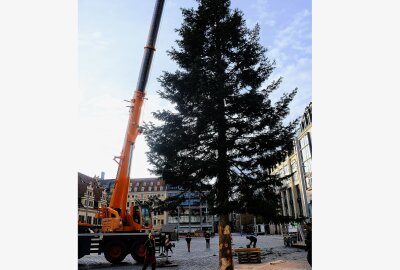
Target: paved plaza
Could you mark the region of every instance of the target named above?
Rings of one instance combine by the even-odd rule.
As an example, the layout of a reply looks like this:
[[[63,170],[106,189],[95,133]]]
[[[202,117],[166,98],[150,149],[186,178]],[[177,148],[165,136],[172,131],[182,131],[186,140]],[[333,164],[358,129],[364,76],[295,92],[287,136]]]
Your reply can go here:
[[[235,269],[240,270],[255,270],[296,269],[307,270],[311,269],[306,259],[307,252],[301,249],[284,247],[282,236],[278,235],[260,235],[256,246],[262,248],[262,264],[239,264],[236,255],[234,258]],[[185,270],[192,269],[190,270],[218,269],[218,236],[211,238],[211,245],[210,249],[206,249],[206,243],[204,238],[192,238],[191,247],[191,253],[187,251],[186,243],[184,239],[175,242],[176,247],[173,250],[174,254],[168,259],[179,266],[169,268],[167,269]],[[141,265],[136,263],[129,254],[120,265],[112,265],[106,261],[103,255],[89,255],[78,260],[78,270],[89,269],[122,269],[141,270]],[[233,249],[243,247],[249,242],[245,237],[234,233],[232,236],[232,240]],[[157,258],[157,262],[163,262],[166,258]]]

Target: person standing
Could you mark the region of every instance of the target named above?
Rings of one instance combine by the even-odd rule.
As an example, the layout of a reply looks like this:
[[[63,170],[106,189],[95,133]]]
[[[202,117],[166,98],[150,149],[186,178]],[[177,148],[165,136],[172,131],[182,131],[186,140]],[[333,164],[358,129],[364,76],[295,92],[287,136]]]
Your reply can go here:
[[[142,269],[142,270],[146,270],[148,265],[151,264],[152,270],[155,270],[156,268],[155,248],[155,243],[154,236],[152,233],[149,233],[148,239],[146,241],[144,245],[145,249],[145,256],[144,263]]]
[[[160,256],[164,256],[165,255],[164,252],[166,252],[165,249],[165,245],[166,237],[165,233],[161,233],[160,238],[160,246],[161,252]]]
[[[187,243],[188,252],[190,252],[190,246],[191,240],[191,236],[190,232],[188,232],[185,238],[185,239]]]
[[[209,231],[206,231],[205,233],[206,247],[208,250],[210,247],[210,236],[211,238]]]
[[[165,236],[165,240],[164,242],[166,255],[168,256],[168,251],[171,251],[173,254],[172,248],[172,244],[170,240],[168,235]]]

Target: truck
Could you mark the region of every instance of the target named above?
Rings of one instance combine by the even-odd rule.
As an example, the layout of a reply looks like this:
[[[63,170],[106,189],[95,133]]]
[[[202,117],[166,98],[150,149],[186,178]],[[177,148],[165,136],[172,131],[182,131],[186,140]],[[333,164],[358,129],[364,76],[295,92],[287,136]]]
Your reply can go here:
[[[118,170],[110,202],[108,207],[102,207],[96,217],[102,219],[101,227],[94,230],[93,225],[85,223],[78,223],[78,258],[94,253],[99,254],[103,253],[108,262],[115,264],[120,263],[129,253],[137,262],[143,262],[145,253],[144,244],[148,236],[148,232],[152,230],[151,212],[149,206],[141,204],[137,202],[127,210],[127,197],[129,190],[131,163],[133,151],[137,136],[141,133],[139,123],[141,111],[144,100],[146,86],[153,56],[155,49],[155,45],[165,0],[157,0],[155,6],[147,42],[144,48],[144,53],[136,90],[133,97],[130,101],[130,111],[128,123],[122,149],[120,156],[113,157],[118,164]]]
[[[306,249],[305,232],[303,226],[299,223],[290,223],[286,224],[282,224],[282,234],[285,246],[302,248]]]

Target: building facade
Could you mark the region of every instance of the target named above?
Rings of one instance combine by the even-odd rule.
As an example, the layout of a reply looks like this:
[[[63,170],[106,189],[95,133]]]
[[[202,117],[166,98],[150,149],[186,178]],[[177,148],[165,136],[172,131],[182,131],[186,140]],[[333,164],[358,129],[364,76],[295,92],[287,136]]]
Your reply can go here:
[[[107,205],[107,193],[100,183],[98,177],[90,177],[78,172],[78,221],[96,225],[101,225],[101,219],[97,219],[95,215],[100,207]]]
[[[296,218],[312,218],[312,102],[306,108],[301,120],[300,126],[296,135],[294,142],[294,151],[288,155],[285,161],[277,165],[273,173],[278,174],[282,177],[289,176],[283,183],[283,185],[280,191],[281,198],[282,214],[285,216]]]
[[[207,203],[201,200],[198,193],[189,192],[183,195],[185,199],[176,210],[168,213],[168,218],[167,220],[168,224],[176,225],[177,230],[179,234],[183,234],[189,232],[197,232],[206,231],[215,232],[215,224],[217,221],[215,217],[209,214],[208,207]],[[181,192],[178,187],[167,186],[167,197],[173,197],[178,196]]]
[[[138,178],[134,179],[131,179],[129,192],[128,194],[127,207],[133,206],[135,201],[139,201],[142,203],[148,202],[151,197],[156,197],[162,201],[166,199],[167,195],[166,186],[164,181],[160,178]],[[153,218],[153,229],[159,231],[166,224],[167,216],[167,212],[163,211],[155,211],[152,216]]]

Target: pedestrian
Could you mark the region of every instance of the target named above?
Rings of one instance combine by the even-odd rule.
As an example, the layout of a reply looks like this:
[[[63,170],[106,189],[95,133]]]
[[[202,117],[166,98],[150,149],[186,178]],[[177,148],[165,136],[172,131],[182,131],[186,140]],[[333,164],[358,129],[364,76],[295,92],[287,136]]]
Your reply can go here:
[[[173,253],[172,248],[172,244],[170,240],[168,235],[166,235],[165,238],[165,251],[168,257],[168,251],[172,251],[170,252]]]
[[[210,247],[210,235],[209,231],[206,231],[205,233],[206,247],[208,250]]]
[[[146,270],[148,265],[151,264],[152,270],[155,270],[156,268],[155,248],[155,243],[154,236],[152,233],[149,233],[148,239],[146,241],[144,245],[145,249],[145,256],[144,263],[142,269],[142,270]]]
[[[160,246],[161,252],[160,256],[164,256],[165,254],[164,255],[165,249],[165,245],[166,237],[165,233],[161,233],[160,238]]]
[[[253,248],[257,247],[256,246],[257,240],[256,236],[250,235],[251,236],[246,236],[246,238],[250,240],[250,242],[247,246],[247,248],[250,248],[253,243]]]
[[[188,252],[190,252],[190,246],[191,240],[191,236],[190,232],[188,232],[185,238],[185,239],[187,243]]]

